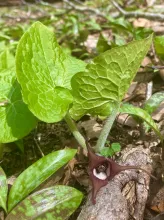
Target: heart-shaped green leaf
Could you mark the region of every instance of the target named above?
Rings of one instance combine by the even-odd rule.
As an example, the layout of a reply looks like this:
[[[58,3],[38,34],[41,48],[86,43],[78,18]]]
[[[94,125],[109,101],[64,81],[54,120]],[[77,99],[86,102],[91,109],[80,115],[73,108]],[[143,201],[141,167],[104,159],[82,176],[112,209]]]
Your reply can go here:
[[[156,133],[160,138],[162,141],[163,139],[163,138],[156,124],[148,113],[144,110],[140,108],[136,107],[132,105],[126,104],[125,104],[121,106],[120,111],[121,113],[125,113],[137,116],[147,123]]]
[[[2,168],[0,166],[0,207],[2,207],[7,213],[6,205],[7,197],[8,189],[6,176]]]
[[[47,188],[40,191],[34,193],[25,199],[19,204],[15,207],[7,217],[6,220],[34,220],[32,219],[39,220],[45,220],[43,219],[52,220],[63,220],[68,218],[77,208],[80,204],[83,197],[82,193],[75,189],[71,187],[65,186],[56,186],[48,188]]]
[[[111,108],[113,108],[113,103],[121,101],[128,88],[138,69],[140,65],[142,60],[148,51],[150,47],[152,40],[152,35],[148,38],[143,40],[137,41],[132,42],[126,45],[120,47],[114,48],[105,52],[94,59],[92,63],[87,65],[85,72],[77,73],[72,79],[72,87],[74,99],[73,106],[70,112],[74,119],[78,119],[82,116],[87,113],[103,115],[109,115]]]
[[[22,89],[23,98],[25,102],[33,113],[35,115],[41,120],[47,122],[56,122],[61,120],[65,115],[69,107],[72,102],[72,96],[69,90],[70,88],[71,90],[70,81],[74,74],[81,71],[84,71],[86,64],[83,62],[67,55],[66,55],[58,44],[53,32],[52,33],[49,29],[39,22],[35,22],[29,29],[22,37],[19,43],[17,48],[16,61],[16,67],[18,80],[21,85]]]
[[[12,63],[13,62],[12,58],[8,60],[6,59],[10,57],[8,53],[5,52],[0,55],[0,60],[2,67],[0,71],[0,132],[0,143],[5,143],[12,142],[21,138],[28,134],[36,125],[37,124],[37,120],[34,116],[29,110],[26,104],[22,101],[22,97],[21,93],[20,86],[16,80],[15,69]]]
[[[76,152],[76,150],[70,149],[66,149],[64,150],[60,150],[49,154],[45,156],[33,164],[29,167],[22,173],[20,175],[16,180],[13,185],[11,189],[9,194],[8,205],[8,209],[9,211],[19,202],[23,199],[37,187],[60,168],[66,164],[67,162],[73,158]]]

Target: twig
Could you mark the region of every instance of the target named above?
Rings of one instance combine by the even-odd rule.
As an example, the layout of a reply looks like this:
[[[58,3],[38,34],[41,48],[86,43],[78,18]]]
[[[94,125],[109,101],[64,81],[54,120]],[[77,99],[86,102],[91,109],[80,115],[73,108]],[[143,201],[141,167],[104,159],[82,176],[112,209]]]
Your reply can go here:
[[[157,70],[164,69],[164,66],[142,66],[142,65],[139,67],[144,68],[149,68],[155,70]]]
[[[79,0],[73,0],[76,2],[81,5],[83,5],[83,3]]]
[[[103,17],[101,18],[106,18],[106,15],[102,13],[102,12],[97,9],[86,7],[82,6],[84,7],[81,6],[78,6],[74,4],[68,0],[63,0],[63,2],[64,2],[70,6],[72,8],[78,11],[83,12],[90,12],[96,14],[98,16]]]
[[[29,16],[25,17],[22,16],[18,17],[13,16],[5,14],[5,15],[0,16],[0,18],[5,18],[14,20],[19,21],[17,20],[21,21],[25,21],[29,19]],[[32,17],[31,15],[30,20],[39,20],[45,18],[50,18],[50,15],[46,14],[48,15],[37,16],[39,17]]]
[[[40,146],[37,141],[35,137],[34,139],[35,143],[42,157],[44,157],[45,156],[40,147]]]
[[[151,47],[154,58],[156,64],[157,62],[158,64],[159,60],[156,53],[154,43],[153,43]]]
[[[126,17],[128,18],[131,17],[140,18],[138,17],[146,18],[151,20],[155,20],[155,19],[157,20],[164,21],[164,14],[162,14],[158,13],[158,14],[146,12],[140,12],[136,11],[130,12],[125,11],[124,9],[120,7],[118,3],[116,1],[112,1],[112,3],[118,11]]]
[[[146,88],[146,100],[147,100],[152,96],[153,82],[154,81],[151,81],[147,83]]]
[[[160,69],[164,69],[164,66],[147,66],[150,68],[157,70],[158,69],[159,70]]]

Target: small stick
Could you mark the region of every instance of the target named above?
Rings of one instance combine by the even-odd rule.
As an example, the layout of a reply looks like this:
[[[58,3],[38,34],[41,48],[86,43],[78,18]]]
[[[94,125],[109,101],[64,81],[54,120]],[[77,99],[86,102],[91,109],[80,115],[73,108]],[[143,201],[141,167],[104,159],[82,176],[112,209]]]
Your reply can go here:
[[[164,21],[164,14],[162,14],[158,13],[158,14],[146,12],[137,12],[139,11],[128,12],[126,11],[121,7],[120,6],[116,1],[112,1],[112,3],[118,11],[126,17],[129,18],[131,17],[140,18],[140,17],[145,18],[152,20],[156,20],[154,19]]]
[[[45,156],[42,150],[41,149],[39,144],[38,143],[38,142],[34,136],[34,140],[37,147],[42,157],[44,157]]]

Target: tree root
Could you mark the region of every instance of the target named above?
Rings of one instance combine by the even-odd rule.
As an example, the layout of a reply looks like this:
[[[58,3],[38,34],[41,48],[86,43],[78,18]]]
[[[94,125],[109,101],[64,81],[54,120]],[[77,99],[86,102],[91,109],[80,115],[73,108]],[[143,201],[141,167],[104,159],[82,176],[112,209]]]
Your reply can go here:
[[[133,170],[127,170],[115,176],[113,180],[109,181],[108,185],[100,189],[97,195],[96,201],[97,201],[95,205],[92,205],[91,199],[91,195],[89,195],[86,203],[83,207],[81,212],[77,220],[103,220],[107,219],[114,220],[127,220],[131,219],[142,220],[147,199],[149,186],[150,176],[144,172],[140,172]],[[149,149],[144,149],[141,147],[134,150],[134,149],[127,154],[125,161],[122,165],[128,165],[141,166],[150,173],[152,169],[150,164],[148,164],[150,160]],[[133,218],[130,217],[133,216]]]

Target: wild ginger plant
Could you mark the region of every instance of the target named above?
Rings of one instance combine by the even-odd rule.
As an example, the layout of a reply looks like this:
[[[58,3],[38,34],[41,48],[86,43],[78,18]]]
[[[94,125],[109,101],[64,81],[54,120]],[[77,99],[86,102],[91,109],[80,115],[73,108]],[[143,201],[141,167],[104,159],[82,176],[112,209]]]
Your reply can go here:
[[[58,44],[53,32],[52,32],[40,22],[35,22],[25,33],[20,40],[17,48],[16,57],[16,73],[15,80],[21,87],[19,91],[22,96],[23,102],[25,106],[35,119],[50,123],[60,122],[63,118],[67,123],[76,139],[83,148],[88,149],[89,163],[89,173],[93,186],[93,202],[95,202],[96,194],[99,188],[107,184],[109,180],[115,176],[119,172],[126,169],[142,169],[138,167],[122,167],[109,158],[99,156],[92,152],[85,140],[78,130],[74,120],[80,119],[85,114],[108,116],[106,122],[95,147],[96,153],[101,153],[105,146],[106,140],[118,112],[125,112],[139,117],[149,124],[159,136],[162,142],[163,139],[157,126],[148,113],[142,109],[137,108],[131,105],[121,103],[121,102],[137,71],[140,66],[141,62],[148,51],[152,42],[152,36],[142,40],[132,42],[126,45],[109,50],[101,54],[95,58],[88,64],[65,53]],[[0,100],[2,104],[6,99],[8,104],[0,108],[1,123],[0,127],[4,126],[7,134],[9,134],[10,139],[4,134],[0,136],[0,143],[9,142],[23,137],[23,133],[18,137],[19,130],[21,130],[21,124],[18,117],[13,114],[8,115],[8,111],[4,111],[7,105],[9,108],[12,103],[10,99],[9,92]],[[12,127],[12,123],[9,122],[8,118],[13,119],[18,124],[16,132]],[[97,169],[101,167],[103,170],[98,173],[102,176],[98,176]],[[24,110],[22,107],[21,114],[24,115]],[[17,188],[18,194],[21,193],[19,188]],[[31,130],[34,126],[35,122],[30,128]],[[28,125],[28,117],[26,117],[27,123]],[[26,136],[27,130],[24,134]],[[13,87],[13,84],[9,86]]]

